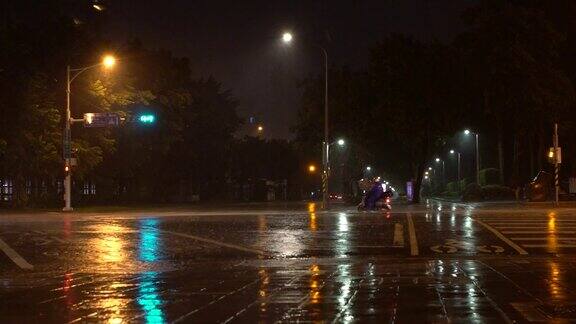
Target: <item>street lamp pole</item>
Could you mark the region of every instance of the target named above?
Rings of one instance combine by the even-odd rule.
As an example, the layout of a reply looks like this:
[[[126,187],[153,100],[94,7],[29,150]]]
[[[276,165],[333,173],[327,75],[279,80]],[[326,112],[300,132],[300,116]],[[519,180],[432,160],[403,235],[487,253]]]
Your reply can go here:
[[[324,116],[324,140],[322,144],[322,161],[323,165],[322,180],[322,189],[323,197],[322,206],[325,210],[329,207],[328,204],[329,180],[330,174],[329,151],[330,142],[329,141],[329,116],[328,93],[328,77],[329,73],[328,64],[328,54],[325,48],[317,44],[316,45],[320,48],[324,58],[325,71]],[[285,43],[291,43],[293,39],[291,32],[285,32],[282,36],[282,41]]]
[[[329,116],[328,93],[328,55],[326,50],[321,46],[319,46],[324,56],[325,62],[325,78],[324,119],[324,146],[323,150],[324,154],[323,161],[324,161],[322,182],[323,198],[323,209],[329,209],[329,202],[328,198],[330,170],[329,157]]]
[[[63,187],[64,185],[64,199],[65,205],[62,211],[72,211],[71,202],[71,168],[70,164],[71,154],[71,140],[70,121],[71,117],[70,104],[70,99],[71,85],[70,72],[71,70],[69,65],[67,65],[66,76],[67,76],[66,99],[66,115],[64,132],[63,151],[63,155],[65,163],[65,177]]]
[[[465,135],[469,135],[471,133],[474,135],[475,139],[475,156],[476,162],[475,160],[476,170],[476,180],[477,184],[480,184],[480,165],[479,146],[479,134],[476,132],[472,132],[468,129],[465,129],[464,132]]]
[[[115,63],[114,57],[108,55],[104,57],[103,62],[81,68],[72,69],[69,64],[67,65],[66,74],[66,107],[63,146],[64,169],[65,173],[63,198],[65,204],[62,210],[67,212],[73,210],[71,202],[72,181],[71,176],[72,171],[71,154],[71,123],[84,121],[81,119],[73,119],[71,116],[70,103],[71,85],[75,78],[85,71],[102,65],[107,68],[112,67]],[[71,72],[76,72],[72,77]]]
[[[476,180],[478,185],[480,185],[480,164],[479,145],[479,134],[477,133],[475,133],[475,137],[476,143],[475,147],[476,149]]]

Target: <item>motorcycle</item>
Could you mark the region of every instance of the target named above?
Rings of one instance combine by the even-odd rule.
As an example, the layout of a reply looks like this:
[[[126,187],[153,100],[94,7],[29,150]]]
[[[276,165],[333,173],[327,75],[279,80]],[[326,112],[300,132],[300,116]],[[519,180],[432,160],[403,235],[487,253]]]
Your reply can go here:
[[[382,196],[376,203],[374,211],[375,210],[386,210],[388,211],[392,209],[391,203],[393,194],[392,191],[389,190],[384,192]],[[362,198],[362,200],[357,207],[358,211],[364,211],[368,210],[365,205],[365,201],[366,197],[365,194]]]

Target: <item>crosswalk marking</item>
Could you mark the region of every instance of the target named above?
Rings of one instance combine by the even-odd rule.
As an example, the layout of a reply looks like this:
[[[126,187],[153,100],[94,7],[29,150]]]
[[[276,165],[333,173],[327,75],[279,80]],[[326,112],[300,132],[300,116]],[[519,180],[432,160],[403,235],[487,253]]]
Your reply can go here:
[[[1,239],[0,240],[0,250],[1,250],[17,265],[21,268],[24,269],[30,270],[34,268],[31,264],[26,261],[23,257],[14,250],[7,244]]]
[[[395,223],[395,226],[393,240],[393,245],[396,246],[404,246],[404,240],[403,229],[403,225],[399,223]]]
[[[550,236],[547,236],[543,237],[512,237],[509,239],[516,241],[549,241],[550,239],[554,239],[560,241],[572,241],[572,240],[576,241],[576,237],[560,237]]]
[[[576,248],[576,244],[556,244],[552,246],[545,244],[523,244],[524,247],[529,248],[549,248],[553,249],[560,248]]]
[[[505,236],[511,241],[523,248],[530,249],[546,249],[547,252],[557,252],[559,248],[571,249],[576,248],[576,218],[564,216],[532,215],[525,217],[514,215],[504,215],[497,217],[492,216],[484,217],[480,216],[477,220],[484,222],[500,235]]]
[[[475,221],[490,231],[500,239],[503,241],[518,252],[518,253],[523,255],[528,254],[528,252],[503,235],[496,229],[484,222],[478,219],[474,219]]]
[[[566,231],[556,230],[552,231],[545,229],[541,229],[543,230],[538,230],[530,231],[532,230],[516,231],[500,231],[504,234],[576,234],[576,231]]]
[[[540,227],[530,226],[496,226],[492,225],[496,228],[504,230],[509,229],[513,230],[528,229],[537,229]],[[572,230],[576,229],[576,227],[574,226],[560,226],[556,225],[556,227],[555,232],[557,229],[566,230]],[[545,227],[544,227],[545,229],[547,228]]]

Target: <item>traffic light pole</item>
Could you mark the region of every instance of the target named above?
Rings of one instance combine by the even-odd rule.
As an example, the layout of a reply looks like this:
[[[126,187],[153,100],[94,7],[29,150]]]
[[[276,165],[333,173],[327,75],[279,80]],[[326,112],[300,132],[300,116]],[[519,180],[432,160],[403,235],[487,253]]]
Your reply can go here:
[[[554,172],[555,194],[555,205],[558,206],[559,204],[559,174],[560,158],[558,132],[558,125],[556,122],[554,125],[554,134],[553,138],[554,152]]]

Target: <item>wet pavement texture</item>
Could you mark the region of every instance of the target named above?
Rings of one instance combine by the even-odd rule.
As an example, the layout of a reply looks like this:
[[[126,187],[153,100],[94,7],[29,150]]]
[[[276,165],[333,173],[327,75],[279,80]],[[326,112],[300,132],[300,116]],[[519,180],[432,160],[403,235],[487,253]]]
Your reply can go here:
[[[328,212],[319,211],[313,203],[290,209],[243,209],[219,211],[75,214],[0,215],[0,323],[141,323],[286,322],[507,323],[576,321],[576,210],[544,208],[529,210],[510,207],[492,210],[457,204],[431,202],[420,207],[399,206],[392,212],[357,212],[341,205]]]

